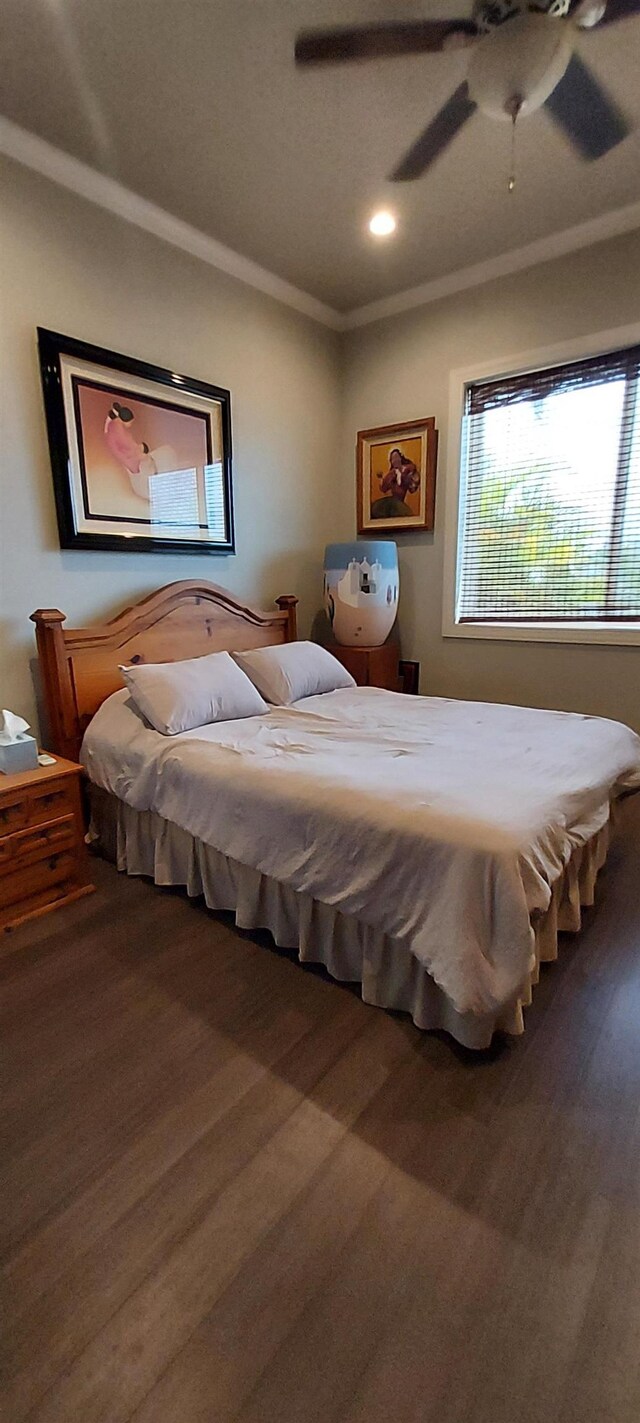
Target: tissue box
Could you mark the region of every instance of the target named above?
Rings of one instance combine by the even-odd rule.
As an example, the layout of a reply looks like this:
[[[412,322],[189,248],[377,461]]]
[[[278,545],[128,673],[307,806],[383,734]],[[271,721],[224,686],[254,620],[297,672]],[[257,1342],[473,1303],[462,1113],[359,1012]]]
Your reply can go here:
[[[14,741],[6,743],[0,742],[0,771],[9,774],[13,774],[38,768],[38,753],[36,740],[27,733],[20,733]]]

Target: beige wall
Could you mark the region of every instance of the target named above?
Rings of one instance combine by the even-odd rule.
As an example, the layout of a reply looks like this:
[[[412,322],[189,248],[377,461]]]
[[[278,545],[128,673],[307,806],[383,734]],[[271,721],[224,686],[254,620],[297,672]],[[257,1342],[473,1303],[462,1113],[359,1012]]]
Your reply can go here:
[[[640,729],[640,648],[483,641],[442,637],[443,539],[446,471],[449,439],[448,412],[451,371],[495,359],[497,368],[509,356],[640,321],[640,233],[635,233],[352,332],[347,339],[345,354],[345,491],[353,477],[353,447],[357,429],[435,414],[440,432],[440,447],[435,535],[404,535],[399,539],[401,574],[400,629],[405,655],[418,658],[422,664],[421,691],[438,694],[578,710],[624,719]]]
[[[76,626],[119,609],[131,598],[177,578],[204,576],[268,607],[278,593],[295,591],[301,599],[301,627],[307,630],[321,599],[323,544],[337,532],[327,486],[338,464],[339,342],[333,333],[13,164],[0,165],[2,225],[0,379],[2,418],[0,462],[0,703],[34,719],[31,659],[34,650],[29,614],[40,605],[61,607]],[[237,556],[226,557],[63,552],[59,551],[36,348],[37,324],[228,387],[232,393]]]

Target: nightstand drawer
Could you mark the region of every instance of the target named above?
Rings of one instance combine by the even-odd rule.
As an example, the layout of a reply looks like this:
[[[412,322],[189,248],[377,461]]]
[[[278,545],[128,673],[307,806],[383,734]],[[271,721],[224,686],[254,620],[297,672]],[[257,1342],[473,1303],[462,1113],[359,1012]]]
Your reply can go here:
[[[0,807],[0,837],[22,829],[27,823],[27,801],[24,792],[10,797],[3,797]]]
[[[0,841],[0,877],[43,859],[65,849],[72,849],[76,843],[77,835],[74,817],[70,815],[48,825],[31,828],[3,837]]]
[[[40,825],[74,812],[74,788],[65,780],[50,780],[2,797],[0,804],[0,836],[4,836],[32,825]]]
[[[16,865],[11,874],[0,876],[0,909],[41,894],[51,888],[65,882],[78,882],[78,863],[77,854],[72,850],[68,849],[51,853],[44,858],[26,866]]]
[[[93,891],[84,836],[80,788],[82,767],[55,755],[49,764],[30,771],[0,776],[0,933],[12,930],[25,921],[77,900]]]

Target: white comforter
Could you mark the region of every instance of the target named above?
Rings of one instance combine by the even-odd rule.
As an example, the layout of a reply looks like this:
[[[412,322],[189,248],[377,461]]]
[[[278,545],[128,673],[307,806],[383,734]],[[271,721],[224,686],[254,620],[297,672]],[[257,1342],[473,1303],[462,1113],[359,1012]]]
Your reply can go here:
[[[533,943],[531,916],[548,909],[552,886],[574,851],[606,823],[612,797],[640,785],[640,737],[616,722],[580,715],[403,695],[372,688],[335,691],[249,720],[205,727],[168,739],[145,726],[123,690],[108,699],[96,714],[84,738],[82,758],[92,781],[137,809],[154,811],[230,857],[384,931],[405,944],[434,977],[459,1012],[487,1013],[502,1009],[520,995],[532,969]]]

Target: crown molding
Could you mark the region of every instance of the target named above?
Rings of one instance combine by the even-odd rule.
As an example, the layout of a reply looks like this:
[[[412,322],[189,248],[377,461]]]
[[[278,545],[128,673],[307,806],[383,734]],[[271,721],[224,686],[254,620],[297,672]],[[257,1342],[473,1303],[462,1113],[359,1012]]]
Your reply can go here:
[[[640,202],[635,202],[491,258],[344,313],[339,312],[141,196],[27,130],[0,115],[0,152],[79,196],[325,326],[337,331],[353,330],[526,269],[640,228]]]
[[[559,232],[533,241],[523,246],[388,297],[348,311],[343,323],[343,329],[350,330],[403,313],[411,309],[541,264],[609,239],[640,228],[640,201],[608,212]]]
[[[174,246],[302,314],[337,331],[344,327],[344,317],[327,305],[132,191],[125,186],[0,115],[0,152],[79,196]]]

